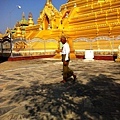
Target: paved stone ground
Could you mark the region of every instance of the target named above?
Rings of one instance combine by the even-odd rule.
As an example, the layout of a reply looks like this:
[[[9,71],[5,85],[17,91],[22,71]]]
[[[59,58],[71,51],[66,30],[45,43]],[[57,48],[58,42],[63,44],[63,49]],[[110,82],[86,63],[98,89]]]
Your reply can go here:
[[[75,83],[72,78],[65,84],[59,82],[62,80],[62,63],[58,60],[50,60],[36,59],[38,60],[17,61],[11,62],[13,61],[8,61],[0,64],[0,120],[120,120],[120,64],[112,61],[93,61],[85,62],[81,60],[75,60],[70,62],[70,67],[74,70],[77,75],[77,80]]]

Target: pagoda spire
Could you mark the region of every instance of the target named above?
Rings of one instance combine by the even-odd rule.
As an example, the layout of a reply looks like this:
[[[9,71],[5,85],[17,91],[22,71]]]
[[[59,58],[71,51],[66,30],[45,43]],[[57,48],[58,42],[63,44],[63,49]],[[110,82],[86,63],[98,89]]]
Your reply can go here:
[[[26,18],[25,17],[25,13],[23,11],[22,15],[22,19]]]
[[[46,3],[49,4],[53,1],[51,0],[46,0]]]
[[[29,12],[28,18],[33,18],[32,14],[33,13]]]

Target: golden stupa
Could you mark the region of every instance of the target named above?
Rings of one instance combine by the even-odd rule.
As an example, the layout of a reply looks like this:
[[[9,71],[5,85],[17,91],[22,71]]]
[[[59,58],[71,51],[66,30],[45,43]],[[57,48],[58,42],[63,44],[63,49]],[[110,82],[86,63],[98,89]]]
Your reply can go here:
[[[118,50],[118,46],[120,45],[120,5],[120,0],[69,0],[64,4],[60,6],[60,10],[58,11],[54,6],[53,7],[52,0],[46,0],[46,3],[44,7],[41,11],[37,21],[37,24],[34,24],[33,19],[31,14],[29,17],[28,22],[28,26],[25,27],[25,31],[22,33],[22,29],[18,29],[18,33],[16,29],[16,38],[19,34],[26,39],[25,45],[22,50],[20,48],[21,55],[43,55],[41,54],[48,55],[54,55],[55,58],[60,58],[60,52],[61,44],[59,40],[59,39],[61,35],[65,35],[66,36],[71,49],[71,58],[75,59],[77,55],[85,55],[85,50],[92,50],[94,51],[94,55],[112,55],[117,54]],[[17,48],[14,48],[14,52],[15,50]]]

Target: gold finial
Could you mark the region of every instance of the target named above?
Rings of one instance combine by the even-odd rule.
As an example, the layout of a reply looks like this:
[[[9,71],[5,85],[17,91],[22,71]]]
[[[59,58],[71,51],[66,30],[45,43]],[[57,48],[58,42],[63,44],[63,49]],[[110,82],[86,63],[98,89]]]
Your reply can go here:
[[[46,3],[49,4],[53,1],[51,0],[47,0]]]
[[[29,12],[28,18],[33,18],[32,14],[33,13]]]
[[[23,11],[22,16],[23,20],[25,17],[25,13]]]

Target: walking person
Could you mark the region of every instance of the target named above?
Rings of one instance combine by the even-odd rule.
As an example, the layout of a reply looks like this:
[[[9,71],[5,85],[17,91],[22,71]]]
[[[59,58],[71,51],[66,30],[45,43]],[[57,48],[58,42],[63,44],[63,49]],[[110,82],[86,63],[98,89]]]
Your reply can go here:
[[[71,77],[72,75],[73,77],[75,82],[76,78],[76,76],[72,70],[68,67],[70,59],[70,49],[69,45],[66,40],[66,37],[65,36],[61,36],[60,40],[63,45],[62,52],[61,51],[62,56],[63,68],[63,79],[64,80],[60,81],[64,83],[68,81],[66,80]]]

